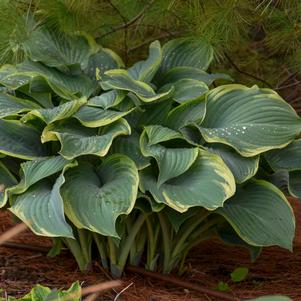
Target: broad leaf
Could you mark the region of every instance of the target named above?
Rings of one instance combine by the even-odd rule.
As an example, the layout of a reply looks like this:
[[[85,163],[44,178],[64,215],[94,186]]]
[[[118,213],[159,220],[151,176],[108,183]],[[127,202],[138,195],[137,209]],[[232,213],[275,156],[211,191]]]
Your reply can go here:
[[[15,186],[9,189],[9,194],[20,194],[26,191],[29,187],[43,179],[47,178],[50,176],[59,172],[71,162],[67,160],[60,156],[53,156],[25,162],[21,164],[21,168],[20,173],[21,181]]]
[[[289,178],[288,189],[291,195],[298,198],[301,198],[301,170],[297,170],[299,171],[293,171],[289,172]]]
[[[201,98],[209,89],[207,85],[204,83],[198,80],[190,79],[181,79],[174,83],[169,84],[163,87],[169,87],[173,86],[174,89],[171,98],[175,101],[179,103],[184,103],[192,100]]]
[[[166,142],[173,139],[182,139],[182,138],[181,134],[176,131],[169,128],[158,125],[149,125],[151,126],[146,126],[144,131],[141,136],[141,141],[143,142],[144,138],[145,140],[145,135],[147,135],[147,143],[151,146],[159,143]],[[141,144],[145,144],[146,143],[141,143]]]
[[[257,246],[254,246],[250,245],[246,242],[239,236],[228,222],[223,222],[218,225],[216,229],[218,235],[221,240],[227,244],[244,247],[248,249],[249,251],[252,262],[254,262],[259,256],[262,250],[262,248]]]
[[[250,88],[240,85],[225,85],[214,89],[208,94],[207,103],[207,113],[200,129],[203,136],[207,142],[214,142],[223,143],[231,146],[237,150],[241,155],[249,157],[256,155],[269,150],[283,147],[290,143],[301,131],[301,120],[291,106],[284,101],[278,94],[268,89],[260,89],[256,86]]]
[[[42,64],[37,62],[26,61],[14,67],[10,66],[3,66],[0,70],[0,83],[3,85],[12,89],[17,89],[24,86],[30,84],[34,80],[38,78],[42,78],[47,84],[55,93],[61,97],[72,101],[75,97],[90,96],[93,91],[94,91],[95,87],[92,81],[87,77],[83,75],[68,75],[57,70],[58,69],[48,67]]]
[[[27,115],[24,116],[22,120],[26,122],[27,121],[34,118],[35,117],[37,117],[41,119],[47,124],[49,124],[59,120],[66,119],[70,117],[81,107],[87,102],[86,98],[82,98],[75,100],[66,102],[53,108],[43,109],[39,109],[30,111]]]
[[[290,171],[297,170],[301,169],[301,139],[299,139],[294,141],[284,148],[277,150],[273,150],[266,153],[265,156],[270,165],[275,171],[282,170],[288,170]]]
[[[81,295],[81,287],[79,282],[77,281],[78,282],[74,282],[68,290],[59,290],[58,293],[59,298],[63,299],[62,300],[70,298],[72,295],[72,301],[80,301],[82,300]]]
[[[203,40],[198,38],[178,38],[180,39],[175,39],[168,42],[163,46],[163,57],[161,66],[158,73],[163,73],[174,67],[181,66],[198,68],[204,70],[208,68],[213,58],[213,50],[212,46],[207,43]]]
[[[38,284],[31,290],[29,294],[26,295],[20,300],[23,301],[24,298],[24,301],[42,301],[47,298],[47,296],[51,293],[51,289]]]
[[[224,207],[217,210],[217,213],[222,214],[235,230],[240,237],[249,244],[255,246],[268,246],[277,245],[287,249],[291,250],[295,229],[295,220],[292,208],[280,190],[268,182],[257,180],[248,183],[238,189],[234,197],[225,202]]]
[[[111,148],[110,149],[110,154],[118,153],[126,155],[134,161],[136,165],[138,170],[142,169],[150,165],[150,158],[144,157],[142,153],[141,152],[139,140],[140,136],[136,133],[132,133],[130,136],[120,137],[116,138],[113,143]]]
[[[218,74],[210,74],[196,67],[179,66],[170,69],[161,77],[159,83],[162,85],[168,83],[173,83],[183,79],[190,79],[200,81],[204,83],[208,86],[209,86],[216,80],[221,79],[229,81],[232,81],[232,79],[229,75],[217,73]]]
[[[166,121],[168,114],[172,107],[172,101],[166,99],[161,102],[148,104],[143,108],[143,112],[139,112],[138,118],[137,119],[136,126],[140,127],[141,126],[151,125],[155,124],[159,124],[163,125]]]
[[[7,169],[5,165],[0,161],[0,208],[1,208],[6,205],[7,201],[7,189],[8,189],[18,183],[16,179],[11,172]]]
[[[106,158],[98,169],[87,163],[82,163],[76,168],[70,169],[66,175],[66,184],[61,188],[65,206],[65,211],[69,219],[79,228],[83,228],[105,235],[118,237],[115,227],[116,219],[123,214],[128,214],[132,211],[137,195],[139,178],[137,169],[134,162],[126,156],[117,154]]]
[[[83,71],[91,78],[95,80],[99,80],[102,75],[107,71],[113,69],[118,69],[124,67],[124,64],[121,59],[116,53],[109,49],[105,48],[103,48],[99,46],[100,48],[97,53],[94,54],[90,56],[87,67]]]
[[[235,181],[231,172],[221,159],[216,155],[203,150],[199,150],[199,154],[193,165],[183,174],[173,179],[172,179],[158,187],[155,173],[149,168],[143,169],[140,173],[140,190],[143,192],[149,191],[158,203],[163,203],[180,212],[185,212],[191,207],[200,206],[209,210],[213,210],[219,207],[223,206],[224,201],[233,196],[235,189]]]
[[[201,99],[197,99],[190,101],[186,102],[178,106],[169,112],[167,119],[165,122],[167,126],[173,129],[177,130],[189,125],[194,124],[200,124],[204,118],[205,117],[206,109],[206,103],[204,98],[199,98]]]
[[[0,153],[19,158],[29,160],[30,160],[47,155],[46,148],[42,144],[40,139],[40,133],[33,128],[24,125],[16,121],[0,120]]]
[[[59,68],[63,70],[68,70],[68,67],[74,65],[83,66],[83,67],[87,65],[89,57],[92,53],[92,48],[87,39],[81,36],[68,36],[63,33],[58,34],[56,31],[47,29],[42,27],[33,31],[29,37],[29,39],[25,41],[24,46],[27,53],[31,60],[41,62],[48,66]]]
[[[98,108],[99,107],[83,106],[72,116],[75,118],[83,125],[87,127],[92,127],[92,128],[104,126],[112,123],[118,120],[131,112],[132,110],[127,111],[123,112],[114,110]]]
[[[61,186],[65,183],[64,171],[69,168],[76,166],[77,162],[75,162],[65,166],[62,172],[53,185],[47,181],[42,181],[35,184],[29,188],[26,192],[19,195],[15,198],[12,207],[8,209],[18,217],[25,223],[26,223],[35,234],[50,237],[68,237],[73,238],[72,227],[65,221],[63,200],[60,193]]]
[[[27,112],[31,110],[40,108],[40,106],[32,101],[21,98],[18,98],[8,94],[2,93],[0,93],[0,118],[15,116],[23,112]]]
[[[59,153],[65,158],[70,160],[78,156],[91,154],[103,157],[107,154],[109,150],[114,138],[121,135],[130,135],[130,128],[127,122],[123,119],[119,119],[118,121],[102,128],[100,130],[92,128],[87,128],[80,125],[79,123],[70,121],[48,127],[45,128],[42,137],[43,141],[59,140],[61,144],[61,149]]]
[[[90,99],[89,100],[87,104],[89,106],[96,107],[100,107],[104,109],[108,109],[117,105],[120,104],[125,97],[126,96],[126,92],[125,91],[117,90],[110,90],[112,91],[105,92],[98,96],[96,96]]]
[[[133,79],[127,71],[122,69],[111,70],[106,72],[103,78],[102,87],[107,90],[110,89],[125,90],[133,93],[140,99],[145,102],[151,102],[167,96],[172,92],[172,87],[167,91],[162,92],[158,94],[155,92],[151,86],[141,81]]]
[[[258,169],[259,163],[259,156],[251,157],[243,157],[234,150],[226,145],[218,144],[210,144],[206,146],[208,150],[219,155],[223,160],[229,168],[233,174],[237,183],[241,183],[249,179],[255,175]]]
[[[195,161],[198,155],[198,148],[167,148],[161,145],[157,144],[158,143],[172,139],[179,138],[180,135],[176,132],[174,132],[170,129],[158,126],[148,126],[142,134],[140,141],[140,145],[142,154],[146,157],[152,157],[156,159],[159,168],[158,187],[167,181],[180,175],[187,171]]]
[[[162,58],[162,53],[161,46],[159,41],[155,41],[149,45],[149,56],[146,60],[140,61],[136,63],[131,67],[128,70],[128,71],[130,75],[133,79],[146,82],[150,82],[154,76],[160,66],[160,65]]]

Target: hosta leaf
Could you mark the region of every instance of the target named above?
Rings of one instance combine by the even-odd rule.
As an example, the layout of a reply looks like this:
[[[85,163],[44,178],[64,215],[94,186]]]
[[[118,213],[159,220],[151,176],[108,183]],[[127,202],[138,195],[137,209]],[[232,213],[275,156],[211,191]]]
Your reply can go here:
[[[3,66],[0,70],[0,83],[3,85],[12,89],[17,89],[24,86],[29,84],[37,78],[42,78],[47,84],[55,93],[63,98],[70,100],[74,100],[75,96],[81,97],[84,96],[88,97],[94,91],[95,87],[92,81],[87,77],[83,75],[68,75],[59,71],[58,69],[48,67],[42,64],[37,62],[26,61],[14,67],[8,66]]]
[[[47,178],[50,176],[59,172],[66,166],[71,162],[60,156],[54,156],[52,157],[41,158],[39,159],[25,162],[21,164],[21,181],[15,186],[9,189],[9,194],[20,194],[26,191],[29,187],[43,179]]]
[[[15,198],[12,207],[8,209],[30,227],[30,228],[35,234],[50,237],[68,237],[73,238],[72,227],[65,221],[63,200],[60,193],[61,186],[65,183],[64,171],[69,168],[76,166],[76,162],[65,165],[63,172],[57,179],[53,185],[45,181],[38,182],[29,188],[26,192],[19,195]]]
[[[32,75],[24,73],[18,71],[16,67],[11,65],[3,65],[0,69],[0,81],[1,85],[14,90],[26,85],[29,84],[32,79]]]
[[[180,212],[185,212],[191,207],[200,206],[209,210],[213,210],[219,207],[223,206],[224,201],[232,196],[235,191],[235,181],[232,174],[220,157],[207,151],[199,150],[199,155],[190,169],[183,174],[163,184],[158,188],[156,177],[152,170],[148,168],[140,171],[140,188],[142,192],[149,191],[158,203],[163,203]]]
[[[251,257],[252,262],[254,262],[259,256],[262,250],[262,248],[261,247],[253,246],[248,244],[239,236],[228,222],[221,222],[216,229],[219,237],[222,241],[228,244],[238,246],[244,247],[248,249]]]
[[[42,301],[47,298],[47,296],[51,293],[51,289],[47,287],[45,287],[41,285],[36,285],[30,292],[30,293],[24,296],[21,300],[22,301],[23,301],[24,298],[24,301]]]
[[[210,85],[216,80],[221,79],[225,80],[232,81],[232,79],[229,75],[217,73],[218,74],[210,74],[202,70],[195,67],[179,66],[171,69],[164,73],[164,76],[160,77],[160,84],[173,83],[183,79],[190,79],[200,81],[204,83],[209,86]]]
[[[178,106],[169,112],[167,119],[165,122],[167,126],[173,129],[177,130],[191,124],[197,124],[201,123],[205,116],[206,110],[206,103],[204,98],[200,98],[202,99],[198,99],[186,102]]]
[[[0,118],[18,115],[18,114],[23,112],[27,112],[31,110],[39,108],[40,106],[33,102],[29,100],[24,99],[15,97],[11,95],[3,93],[0,93]]]
[[[15,178],[12,174],[0,160],[0,208],[1,208],[6,205],[7,199],[7,189],[16,184],[17,184],[17,180]]]
[[[116,138],[113,143],[110,149],[110,154],[117,153],[124,154],[130,158],[134,161],[136,165],[138,170],[142,169],[150,165],[150,158],[145,158],[141,152],[139,140],[140,138],[138,134],[134,132],[130,136],[120,137]]]
[[[124,155],[117,154],[106,158],[96,171],[89,163],[82,163],[76,168],[70,169],[66,175],[66,184],[61,188],[65,206],[65,211],[69,219],[79,228],[83,228],[105,235],[118,237],[115,227],[116,219],[123,214],[128,214],[132,211],[137,195],[139,178],[137,169],[134,162]]]
[[[141,137],[141,140],[144,141],[145,137],[146,134],[147,136],[147,144],[151,146],[160,143],[168,141],[174,139],[182,139],[182,138],[181,134],[176,131],[169,128],[158,125],[149,125],[151,126],[146,126],[144,131]]]
[[[105,72],[112,69],[118,69],[124,67],[124,64],[121,59],[116,53],[109,49],[101,47],[98,51],[98,52],[90,56],[88,63],[88,65],[84,70],[87,75],[91,78],[98,80],[104,73]]]
[[[198,148],[167,148],[158,144],[156,145],[154,144],[164,141],[163,139],[170,140],[178,137],[178,133],[175,131],[175,136],[171,135],[173,134],[170,129],[157,126],[148,126],[142,134],[140,139],[141,151],[144,156],[149,157],[153,157],[156,159],[159,169],[158,186],[162,185],[165,182],[182,174],[188,170],[197,158],[198,154]]]
[[[59,290],[58,293],[59,298],[60,298],[64,300],[65,298],[65,300],[71,297],[69,296],[72,296],[73,301],[81,301],[81,287],[79,282],[77,281],[78,282],[74,282],[68,290]]]
[[[270,165],[275,171],[282,170],[287,170],[291,171],[301,169],[301,139],[299,139],[294,141],[284,148],[277,150],[273,150],[266,153],[265,156]]]
[[[298,198],[301,198],[301,170],[297,170],[299,171],[293,171],[289,172],[289,183],[288,188],[291,195]]]
[[[105,156],[108,152],[114,138],[120,135],[130,135],[130,128],[127,122],[123,119],[119,119],[118,121],[102,128],[101,131],[91,128],[86,128],[77,123],[71,121],[67,123],[63,123],[60,125],[56,125],[44,129],[44,141],[53,140],[54,138],[59,140],[61,144],[61,149],[59,153],[65,158],[70,160],[81,155],[89,155]]]
[[[270,175],[268,179],[271,183],[281,190],[284,194],[288,194],[288,188],[289,176],[289,172],[284,170],[280,170],[282,171],[278,171]]]
[[[94,98],[89,99],[87,105],[89,106],[96,107],[100,107],[104,109],[108,109],[117,105],[120,104],[125,97],[126,96],[126,92],[125,91],[117,90],[110,90],[112,91],[105,92],[98,96],[92,97]]]
[[[53,108],[41,109],[33,110],[23,117],[23,121],[27,121],[31,119],[35,116],[41,119],[47,124],[53,123],[53,122],[68,118],[72,116],[77,110],[87,102],[86,98],[82,98],[75,100],[66,102]]]
[[[295,138],[301,132],[301,120],[291,106],[284,101],[278,94],[268,89],[260,89],[256,86],[250,88],[240,85],[225,85],[214,89],[208,94],[206,111],[206,115],[200,130],[203,136],[207,142],[215,142],[227,144],[236,149],[241,155],[250,157],[272,149],[280,148],[285,146]]]
[[[295,220],[292,208],[285,198],[281,191],[271,184],[265,181],[259,180],[247,183],[245,186],[240,187],[234,197],[225,202],[224,207],[217,210],[217,213],[222,214],[235,230],[240,237],[249,244],[255,246],[268,246],[277,245],[290,250],[292,249],[292,242],[294,237],[295,227]]]
[[[163,46],[163,57],[159,73],[163,73],[174,67],[180,66],[193,67],[201,69],[206,70],[210,64],[213,58],[213,49],[211,45],[207,43],[203,40],[198,38],[178,38],[180,39],[175,39],[168,42]]]
[[[175,232],[178,232],[183,224],[188,220],[194,216],[195,216],[199,215],[201,219],[202,213],[208,212],[206,210],[196,207],[188,209],[186,212],[179,212],[169,207],[165,207],[165,208],[164,212]]]
[[[200,132],[197,127],[192,124],[185,127],[180,128],[179,131],[183,136],[186,141],[191,144],[195,146],[201,147],[204,145],[205,141],[202,137]]]
[[[132,110],[131,110],[124,112],[113,110],[99,108],[97,107],[83,106],[72,116],[75,118],[82,124],[87,127],[93,127],[91,128],[104,126],[112,123],[118,120],[124,116],[130,113]]]
[[[89,97],[94,90],[95,86],[93,82],[87,77],[83,75],[68,75],[59,71],[54,68],[47,67],[40,63],[25,61],[25,62],[17,66],[18,71],[23,72],[32,76],[35,77],[39,76],[43,78],[54,92],[55,92],[60,96],[67,99],[73,100],[75,95],[82,97]]]
[[[42,145],[40,135],[38,131],[31,127],[26,126],[16,121],[0,120],[0,153],[2,153],[10,156],[28,160],[34,159],[38,157],[46,156],[46,148]]]
[[[179,103],[185,103],[185,102],[200,98],[203,95],[209,90],[208,86],[204,83],[200,81],[192,79],[181,79],[174,83],[166,85],[169,86],[173,85],[174,89],[174,90],[171,97],[175,101]]]
[[[162,58],[162,53],[161,46],[159,41],[155,41],[150,44],[149,49],[149,56],[146,60],[140,61],[138,62],[128,69],[128,71],[130,75],[133,79],[146,82],[150,82],[154,76],[160,66],[160,65]]]
[[[206,146],[208,150],[219,155],[223,160],[229,168],[233,174],[237,183],[241,183],[249,179],[255,175],[258,169],[259,161],[259,156],[251,157],[243,157],[239,154],[233,149],[225,145],[219,144],[210,144]]]
[[[149,104],[145,107],[144,111],[140,114],[137,123],[138,126],[152,125],[155,124],[164,124],[165,121],[172,106],[172,101],[168,100],[163,100],[162,102]]]
[[[29,35],[29,39],[25,41],[24,46],[27,53],[31,60],[34,61],[42,62],[47,66],[65,69],[69,66],[76,65],[83,66],[87,65],[89,57],[92,52],[92,48],[89,44],[88,40],[81,36],[68,36],[62,33],[59,34],[53,30],[49,30],[41,26],[39,29],[35,30]]]
[[[43,107],[46,108],[53,108],[52,97],[51,98],[51,93],[45,92],[36,92],[30,91],[29,93],[31,97]]]
[[[141,81],[136,80],[131,77],[127,70],[120,69],[116,69],[114,70],[110,70],[106,72],[103,78],[103,88],[110,89],[125,90],[133,93],[140,99],[145,102],[151,102],[167,96],[172,92],[172,88],[167,91],[157,94],[151,86]]]

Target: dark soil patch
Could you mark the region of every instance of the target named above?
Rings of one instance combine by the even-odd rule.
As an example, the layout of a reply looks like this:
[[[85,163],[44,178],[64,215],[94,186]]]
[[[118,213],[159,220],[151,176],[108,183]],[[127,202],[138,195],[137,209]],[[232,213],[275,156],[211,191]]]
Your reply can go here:
[[[232,294],[243,300],[254,297],[271,294],[281,294],[289,296],[294,300],[301,301],[301,201],[290,200],[295,210],[297,222],[297,233],[295,241],[294,254],[276,247],[266,248],[260,257],[255,263],[251,263],[248,252],[243,249],[225,246],[218,241],[211,241],[203,244],[193,250],[188,261],[189,271],[183,276],[183,280],[193,282],[208,288],[214,289],[220,281],[228,282]],[[29,291],[31,287],[38,283],[52,287],[67,287],[73,282],[78,280],[85,286],[109,280],[96,262],[90,273],[82,273],[78,271],[75,261],[68,253],[64,253],[57,257],[51,258],[42,253],[12,249],[0,247],[0,287],[12,295],[22,295]],[[148,278],[132,273],[125,273],[123,287],[132,284],[117,300],[136,301],[214,301],[218,299]],[[31,231],[26,231],[11,241],[40,246],[51,246],[50,240],[32,235]],[[237,266],[244,266],[249,268],[250,272],[246,281],[236,284],[229,282],[230,274]],[[0,212],[0,232],[4,231],[13,225],[12,218],[8,213]],[[115,296],[122,288],[112,291],[101,296],[96,300],[114,300]]]

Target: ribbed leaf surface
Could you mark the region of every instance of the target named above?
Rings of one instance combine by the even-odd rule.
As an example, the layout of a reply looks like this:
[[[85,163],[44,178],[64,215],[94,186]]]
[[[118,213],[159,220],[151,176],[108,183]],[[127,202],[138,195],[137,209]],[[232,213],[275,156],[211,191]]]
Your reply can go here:
[[[295,220],[292,208],[280,190],[268,182],[258,180],[247,183],[245,186],[240,187],[234,197],[225,202],[224,207],[217,210],[217,213],[223,215],[232,226],[241,238],[249,244],[256,246],[268,246],[277,245],[287,249],[291,250],[295,231]]]
[[[280,96],[271,90],[267,89],[260,89],[255,86],[250,88],[240,85],[226,85],[214,89],[208,94],[207,103],[207,112],[201,128],[202,134],[207,142],[215,142],[227,144],[231,146],[244,156],[254,156],[260,153],[273,149],[284,147],[296,137],[301,132],[301,120],[289,104],[282,100]]]
[[[83,163],[74,169],[70,169],[66,175],[66,184],[63,186],[62,191],[65,207],[65,211],[68,217],[77,227],[87,229],[105,235],[118,236],[115,227],[116,219],[122,214],[127,214],[131,212],[136,200],[139,180],[138,176],[138,172],[134,162],[126,156],[116,154],[105,159],[99,169],[96,170],[93,166],[87,163]]]

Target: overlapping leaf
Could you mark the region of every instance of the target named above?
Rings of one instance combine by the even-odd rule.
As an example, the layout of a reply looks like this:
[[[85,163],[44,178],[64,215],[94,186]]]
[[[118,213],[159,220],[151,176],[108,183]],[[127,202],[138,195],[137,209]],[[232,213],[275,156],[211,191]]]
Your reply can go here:
[[[223,143],[231,146],[237,150],[241,155],[249,157],[256,155],[269,150],[283,147],[290,143],[301,132],[301,120],[293,109],[277,94],[271,90],[267,89],[260,89],[255,86],[250,88],[240,85],[226,85],[214,89],[209,93],[207,98],[206,115],[200,129],[203,136],[207,142],[214,142]]]
[[[120,135],[130,135],[130,128],[127,122],[123,119],[119,119],[119,120],[111,124],[100,129],[84,127],[77,122],[71,120],[69,121],[51,125],[45,128],[41,139],[45,142],[46,141],[59,140],[61,144],[61,149],[59,152],[63,157],[70,160],[79,156],[89,154],[103,157],[107,154],[114,138]]]
[[[126,214],[130,213],[135,203],[137,195],[139,178],[137,169],[134,162],[126,156],[117,154],[108,157],[103,162],[100,167],[96,169],[91,165],[87,163],[82,163],[77,167],[69,170],[66,175],[66,182],[62,189],[62,191],[65,207],[65,211],[69,219],[79,228],[84,228],[105,235],[118,236],[115,227],[116,219],[122,214]]]
[[[88,64],[88,60],[93,51],[91,45],[87,39],[82,36],[69,36],[62,33],[58,35],[56,31],[50,30],[44,27],[41,27],[34,31],[33,31],[28,40],[25,41],[24,46],[27,53],[31,60],[34,61],[41,62],[51,67],[56,67],[66,71],[71,66],[78,65],[84,67]]]
[[[249,179],[255,175],[258,169],[259,163],[259,156],[251,157],[244,157],[239,154],[233,149],[226,145],[218,144],[208,144],[208,150],[219,155],[223,160],[229,168],[233,174],[237,183],[241,183]]]
[[[268,182],[256,180],[258,181],[252,181],[241,187],[237,191],[234,197],[225,202],[224,207],[217,210],[217,213],[222,214],[235,230],[240,237],[249,244],[255,246],[265,246],[278,245],[284,248],[291,250],[295,229],[295,220],[292,208],[281,191]]]
[[[162,63],[160,68],[159,73],[164,73],[170,69],[174,67],[182,66],[189,67],[193,67],[198,68],[202,70],[206,70],[211,62],[213,58],[213,49],[211,45],[207,43],[203,40],[195,38],[180,38],[167,42],[163,47],[163,56]]]
[[[7,191],[10,187],[15,185],[17,182],[16,178],[13,175],[1,161],[0,162],[0,208],[1,208],[6,205],[7,199],[8,198]]]
[[[19,158],[23,159],[30,160],[34,159],[38,157],[42,157],[47,155],[47,149],[41,142],[40,138],[41,134],[35,129],[31,127],[24,125],[17,121],[12,121],[0,119],[0,153]]]
[[[149,191],[158,203],[163,203],[180,212],[185,212],[191,207],[200,206],[209,210],[213,210],[219,207],[223,206],[224,201],[231,197],[235,192],[235,181],[231,172],[219,156],[203,150],[199,150],[197,158],[188,170],[179,176],[170,180],[158,187],[156,173],[150,168],[145,169],[140,172],[140,188],[142,192]]]
[[[40,106],[32,101],[21,98],[16,97],[5,93],[1,93],[0,96],[0,118],[15,116],[23,112],[28,112],[28,111],[40,108]]]
[[[54,184],[45,180],[37,183],[33,185],[25,192],[16,196],[10,210],[25,223],[26,223],[35,234],[51,237],[58,237],[60,236],[73,238],[72,228],[65,220],[63,200],[61,195],[60,190],[65,181],[64,173],[66,169],[71,168],[78,164],[74,162],[65,165],[61,174],[56,180]],[[45,161],[43,166],[36,165],[40,170],[45,172],[45,165],[50,163]],[[41,179],[42,174],[40,174]],[[28,171],[32,171],[32,169]]]
[[[123,90],[128,91],[133,93],[140,99],[145,102],[151,102],[167,96],[171,93],[173,89],[171,88],[166,91],[160,93],[156,93],[151,86],[142,81],[136,80],[132,78],[128,71],[121,69],[117,69],[113,70],[106,71],[103,77],[102,87],[106,90],[111,89]]]

